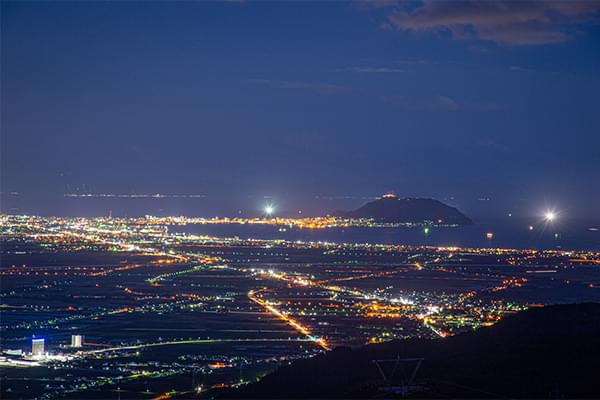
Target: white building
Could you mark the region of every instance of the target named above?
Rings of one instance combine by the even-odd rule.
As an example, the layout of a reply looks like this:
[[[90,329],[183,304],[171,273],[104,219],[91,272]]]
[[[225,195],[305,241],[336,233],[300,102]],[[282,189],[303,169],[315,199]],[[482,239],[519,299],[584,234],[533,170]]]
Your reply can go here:
[[[45,339],[41,338],[37,339],[33,338],[35,339],[32,339],[32,356],[41,358],[44,357],[45,343]]]
[[[84,339],[83,335],[72,335],[71,338],[71,347],[74,348],[79,348],[83,346]]]

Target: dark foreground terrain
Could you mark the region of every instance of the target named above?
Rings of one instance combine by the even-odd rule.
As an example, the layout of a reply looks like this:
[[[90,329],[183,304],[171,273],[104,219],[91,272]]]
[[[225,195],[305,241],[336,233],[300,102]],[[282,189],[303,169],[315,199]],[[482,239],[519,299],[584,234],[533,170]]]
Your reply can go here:
[[[224,393],[221,397],[240,398],[325,398],[358,397],[399,397],[398,388],[395,393],[382,388],[391,386],[400,387],[403,379],[408,382],[416,361],[379,363],[389,381],[385,382],[373,360],[404,358],[423,358],[421,366],[411,384],[412,391],[408,396],[413,398],[436,397],[462,397],[479,398],[483,397],[554,398],[600,398],[598,379],[600,375],[600,303],[585,303],[571,305],[559,305],[532,309],[504,319],[495,326],[439,340],[412,339],[365,346],[360,348],[339,348],[311,359],[300,360],[279,369],[258,382],[236,391]]]

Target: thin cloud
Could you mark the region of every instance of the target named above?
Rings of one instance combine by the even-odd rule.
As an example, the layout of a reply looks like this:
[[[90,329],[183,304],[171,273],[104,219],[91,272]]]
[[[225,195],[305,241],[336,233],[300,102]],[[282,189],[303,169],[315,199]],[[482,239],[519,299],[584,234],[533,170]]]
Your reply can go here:
[[[394,96],[384,96],[380,99],[387,103],[393,104],[404,110],[412,111],[425,110],[448,111],[456,111],[461,108],[457,101],[447,96],[439,95],[428,97],[418,97],[410,96],[396,95]]]
[[[350,67],[337,69],[334,71],[336,72],[363,73],[385,73],[383,74],[392,73],[402,73],[407,71],[402,69],[391,67],[381,67],[359,66]]]
[[[531,68],[528,68],[520,66],[513,65],[509,67],[510,72],[511,71],[528,72],[535,72],[535,70]]]
[[[365,9],[370,8],[381,9],[398,6],[400,0],[356,0],[352,3],[358,8]]]
[[[435,62],[424,60],[399,60],[395,62],[403,65],[422,65],[439,64],[439,62]]]
[[[390,67],[349,67],[345,68],[339,68],[334,71],[337,72],[349,72],[357,74],[395,74],[399,73],[406,72],[406,70],[398,68]]]
[[[494,139],[487,137],[486,138],[480,139],[478,144],[482,147],[491,149],[502,152],[509,152],[511,151],[510,147],[504,144],[496,142]]]
[[[424,0],[415,8],[413,2],[404,2],[402,7],[395,8],[386,18],[399,31],[424,32],[445,32],[455,39],[476,39],[487,40],[510,45],[533,45],[561,43],[567,40],[569,28],[595,20],[600,16],[600,1],[581,1],[577,0],[563,1],[525,0],[520,1],[506,0],[483,1],[477,0],[447,1]]]
[[[439,94],[431,96],[411,96],[401,95],[381,96],[381,101],[391,104],[405,111],[448,111],[452,112],[461,110],[482,111],[495,111],[502,110],[504,107],[492,102],[470,101],[459,101],[449,96]]]
[[[331,95],[349,91],[351,89],[344,86],[326,83],[312,83],[280,80],[260,79],[250,79],[248,82],[286,90],[301,90],[314,92],[326,95]]]

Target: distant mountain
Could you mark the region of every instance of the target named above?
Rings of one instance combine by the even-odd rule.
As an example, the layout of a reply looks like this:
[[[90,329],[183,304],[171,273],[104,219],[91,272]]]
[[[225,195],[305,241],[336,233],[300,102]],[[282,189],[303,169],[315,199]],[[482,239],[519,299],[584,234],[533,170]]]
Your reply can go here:
[[[499,397],[510,398],[600,398],[598,379],[600,372],[600,303],[584,304],[560,305],[532,309],[507,317],[494,326],[444,339],[411,339],[371,345],[353,349],[339,348],[311,359],[301,360],[280,368],[260,381],[235,391],[225,393],[220,397],[233,398],[348,398],[401,397],[380,390],[385,386],[398,386],[402,376],[409,377],[415,365],[409,362],[401,363],[387,383],[383,380],[373,360],[404,358],[424,358],[412,384],[417,388],[408,398],[488,398]],[[391,375],[393,364],[381,365],[387,375]]]
[[[436,223],[452,225],[467,225],[472,224],[472,221],[457,209],[449,206],[435,199],[417,198],[400,198],[392,194],[388,194],[378,199],[368,203],[353,211],[341,211],[334,214],[337,216],[351,218],[372,218],[380,222],[397,223],[420,223],[430,221]]]

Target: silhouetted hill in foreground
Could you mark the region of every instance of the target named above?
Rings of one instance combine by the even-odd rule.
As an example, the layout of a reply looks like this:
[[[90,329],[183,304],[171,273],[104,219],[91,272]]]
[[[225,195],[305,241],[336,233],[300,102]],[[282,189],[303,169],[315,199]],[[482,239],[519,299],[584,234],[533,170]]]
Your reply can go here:
[[[386,195],[381,198],[368,203],[353,211],[341,211],[336,213],[336,216],[351,218],[372,218],[378,221],[394,223],[403,222],[419,223],[430,221],[437,223],[464,225],[468,225],[473,222],[458,210],[434,199],[411,198],[402,198],[392,195]]]
[[[440,340],[413,339],[366,346],[359,348],[339,348],[311,359],[298,361],[289,366],[282,367],[258,382],[234,392],[225,393],[225,397],[251,398],[306,398],[395,397],[380,391],[383,381],[372,359],[383,359],[419,357],[425,358],[415,380],[423,389],[408,396],[414,398],[438,397],[471,398],[491,397],[548,398],[600,398],[600,303],[571,304],[532,309],[506,318],[494,326]],[[402,367],[396,375],[401,376]],[[397,384],[398,378],[391,382]]]

